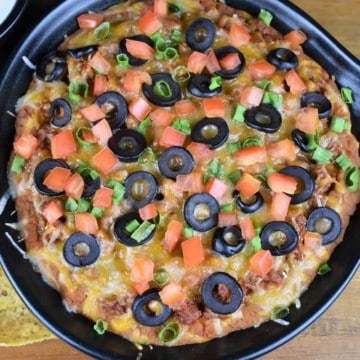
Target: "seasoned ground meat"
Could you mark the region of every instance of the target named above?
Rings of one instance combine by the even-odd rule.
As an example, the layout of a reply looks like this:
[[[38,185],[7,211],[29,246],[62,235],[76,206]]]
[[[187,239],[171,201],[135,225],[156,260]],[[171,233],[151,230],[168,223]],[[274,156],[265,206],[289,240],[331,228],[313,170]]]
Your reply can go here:
[[[202,313],[201,312],[198,308],[194,301],[190,300],[191,299],[186,299],[177,305],[174,313],[174,317],[181,323],[188,324],[190,324],[194,322],[200,317]]]
[[[101,298],[97,300],[97,305],[99,309],[99,314],[101,318],[111,318],[125,314],[128,310],[131,305],[131,295],[126,295],[121,298],[117,296],[112,296]]]

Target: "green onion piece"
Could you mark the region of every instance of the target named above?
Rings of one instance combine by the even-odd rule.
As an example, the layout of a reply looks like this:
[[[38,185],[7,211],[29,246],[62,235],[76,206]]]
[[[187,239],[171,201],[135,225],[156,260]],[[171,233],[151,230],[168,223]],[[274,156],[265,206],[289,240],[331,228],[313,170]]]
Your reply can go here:
[[[167,343],[176,340],[179,335],[181,328],[178,322],[171,322],[163,328],[162,329],[159,334],[158,336],[160,340],[164,343]]]
[[[242,123],[246,120],[245,119],[244,115],[247,109],[243,106],[241,105],[237,105],[234,114],[232,118],[234,122]]]
[[[98,41],[102,40],[108,37],[110,34],[111,27],[110,26],[110,22],[102,22],[98,27],[94,29],[93,34],[95,39]]]
[[[240,141],[235,141],[237,142],[227,142],[226,147],[227,151],[230,155],[234,153],[242,148],[242,145]]]
[[[286,317],[289,313],[290,312],[288,307],[283,307],[277,306],[273,308],[271,312],[271,318],[272,320],[279,319]]]
[[[194,232],[192,228],[190,227],[183,227],[182,232],[183,236],[187,239],[192,238],[194,236]]]
[[[317,146],[313,153],[312,154],[312,159],[317,162],[321,164],[329,164],[333,156],[333,153],[329,150],[328,150],[321,146]]]
[[[340,167],[340,168],[344,170],[352,166],[351,160],[343,153],[341,153],[335,160],[335,161]]]
[[[19,155],[17,154],[16,154],[13,159],[10,170],[15,173],[20,174],[22,173],[25,162],[25,159]]]
[[[153,276],[153,281],[159,286],[164,286],[169,280],[170,276],[168,272],[165,269],[161,268],[156,271],[155,272]]]
[[[81,213],[87,212],[90,208],[91,204],[88,200],[84,199],[80,199],[77,201],[78,207],[78,212]]]
[[[80,174],[83,178],[87,178],[89,176],[94,180],[95,180],[100,176],[95,170],[90,168],[87,164],[82,162],[76,169],[75,167],[75,171]]]
[[[85,82],[71,82],[68,87],[69,93],[69,100],[74,104],[79,104],[81,100],[82,97],[87,97],[88,95],[89,87],[87,83]]]
[[[255,236],[251,241],[251,244],[253,248],[254,251],[256,252],[260,250],[261,250],[261,239],[259,235]]]
[[[211,90],[214,90],[221,87],[222,85],[222,78],[219,76],[214,76],[212,77],[211,78],[211,82],[209,86],[210,91]]]
[[[221,212],[230,212],[234,210],[234,206],[231,202],[230,204],[228,204],[221,206]]]
[[[202,177],[202,182],[204,185],[207,184],[207,183],[210,179],[212,175],[208,173],[204,173]]]
[[[191,130],[190,121],[187,119],[181,119],[177,118],[179,119],[175,119],[171,125],[173,128],[187,135],[189,135],[191,134]]]
[[[240,170],[236,170],[232,172],[228,175],[229,180],[235,185],[239,180],[241,175],[241,171]]]
[[[348,122],[345,118],[338,116],[334,116],[331,118],[331,122],[330,127],[331,131],[338,133],[341,133],[346,130],[347,126],[348,126]]]
[[[262,146],[263,144],[263,142],[260,136],[256,135],[255,136],[247,138],[243,143],[243,146],[241,147],[245,148],[251,146]]]
[[[91,211],[91,215],[92,215],[96,218],[100,218],[102,217],[104,213],[104,209],[102,208],[98,208],[94,207]]]
[[[139,224],[138,220],[134,219],[125,226],[125,230],[130,234],[131,234],[137,229],[140,227],[140,222]]]
[[[125,187],[119,182],[113,179],[112,179],[107,182],[106,186],[114,190],[113,193],[113,201],[114,205],[117,205],[121,203],[124,197],[125,193]]]
[[[315,134],[306,134],[307,140],[308,140],[307,147],[311,150],[315,150],[319,145],[319,134],[317,133]]]
[[[93,328],[99,335],[103,335],[106,331],[108,327],[108,325],[107,321],[100,319],[98,319],[95,324]]]
[[[147,147],[142,153],[138,159],[138,163],[142,165],[152,164],[156,162],[156,157],[151,147]]]
[[[151,234],[154,229],[156,225],[148,221],[144,221],[131,235],[131,238],[136,241],[139,242],[143,241],[145,239]]]
[[[267,91],[273,86],[273,82],[270,80],[268,80],[264,79],[266,80],[261,80],[261,81],[257,83],[257,87],[261,88],[262,89],[265,91]]]
[[[79,127],[76,131],[75,135],[76,139],[80,146],[86,148],[93,145],[95,144],[86,141],[82,139],[82,132],[85,131],[91,131],[91,129],[89,128],[83,127]]]
[[[165,51],[164,54],[164,58],[167,60],[175,60],[179,58],[179,54],[177,50],[176,49],[172,47],[168,47]]]
[[[324,263],[320,265],[317,272],[318,275],[324,275],[329,272],[331,271],[331,267],[327,264],[329,263]]]
[[[173,95],[172,90],[170,86],[167,82],[163,80],[160,80],[156,82],[154,86],[154,93],[159,96],[168,98],[172,96]]]
[[[353,96],[352,89],[346,87],[342,87],[344,88],[341,88],[341,96],[344,102],[348,104],[352,104],[354,100],[353,101]]]
[[[179,82],[179,83],[184,82],[190,79],[190,73],[186,67],[181,65],[177,67],[176,67],[172,73],[172,77],[174,81]]]
[[[67,212],[74,213],[78,211],[79,210],[79,206],[76,200],[72,198],[68,197],[65,203],[65,211]]]
[[[270,25],[272,20],[273,20],[273,15],[268,11],[264,9],[261,9],[259,13],[258,18],[263,21],[266,25]]]
[[[168,4],[168,8],[170,13],[175,14],[181,14],[182,10],[181,6],[179,4],[171,2],[171,3]]]
[[[355,191],[359,188],[360,174],[359,170],[355,167],[352,167],[345,171],[345,184],[346,186],[349,190],[354,192]]]
[[[151,40],[155,43],[161,38],[161,32],[160,30],[156,32],[151,35],[150,36]]]
[[[137,130],[144,135],[145,135],[148,128],[153,125],[153,124],[152,120],[149,117],[144,120],[140,122],[138,127]]]
[[[219,179],[224,179],[225,177],[225,169],[224,165],[219,162],[219,161],[215,159],[211,161],[211,162],[209,165],[209,173]]]
[[[157,59],[164,59],[165,57],[165,51],[167,50],[168,46],[165,40],[160,37],[160,38],[157,39],[155,44],[156,56]]]
[[[170,37],[170,38],[174,43],[179,44],[181,42],[182,38],[182,32],[176,29],[174,29]]]
[[[122,53],[116,55],[116,59],[119,66],[123,69],[127,69],[129,65],[129,58],[126,54]]]
[[[154,220],[155,223],[158,228],[164,228],[166,224],[165,221],[165,216],[163,214],[159,213],[157,217]]]
[[[266,91],[262,100],[262,103],[269,104],[270,104],[277,109],[279,109],[282,105],[282,96],[273,92]]]

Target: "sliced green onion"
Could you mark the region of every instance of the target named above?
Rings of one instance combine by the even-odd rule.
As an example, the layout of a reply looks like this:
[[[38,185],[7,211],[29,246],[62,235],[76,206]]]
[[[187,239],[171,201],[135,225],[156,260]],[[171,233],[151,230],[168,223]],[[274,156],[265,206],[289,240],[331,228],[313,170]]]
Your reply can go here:
[[[231,202],[230,204],[228,204],[221,206],[221,212],[230,212],[234,210],[234,206]]]
[[[126,54],[122,53],[116,55],[116,59],[119,66],[123,69],[127,69],[129,65],[129,58]]]
[[[177,67],[176,67],[172,73],[172,77],[174,81],[179,82],[179,83],[184,82],[190,79],[190,73],[186,67],[181,65]]]
[[[96,218],[100,218],[102,217],[104,213],[104,209],[102,208],[98,208],[94,207],[91,211],[91,215],[92,215]]]
[[[75,167],[75,171],[80,174],[83,178],[85,178],[89,176],[94,180],[95,180],[100,176],[95,170],[90,168],[86,163],[81,163],[76,169]]]
[[[316,149],[319,145],[319,134],[317,133],[315,134],[306,134],[307,140],[307,147],[311,150],[312,150]]]
[[[334,116],[331,118],[331,122],[330,127],[331,131],[338,133],[341,133],[346,130],[348,125],[348,121],[344,118],[339,116]]]
[[[258,87],[264,90],[264,91],[268,91],[273,85],[273,82],[270,80],[268,80],[264,79],[257,83],[257,87]]]
[[[156,225],[148,221],[145,221],[131,234],[131,238],[136,241],[139,242],[143,241],[145,239],[149,236],[154,229]]]
[[[214,76],[212,77],[211,78],[211,82],[209,86],[210,91],[211,90],[214,90],[221,87],[222,85],[222,78],[219,76]]]
[[[331,271],[331,267],[327,264],[329,263],[324,263],[320,265],[318,269],[317,274],[322,276]]]
[[[344,88],[341,88],[341,96],[344,102],[348,104],[352,104],[354,100],[353,101],[353,96],[352,89],[346,87],[342,87]]]
[[[21,174],[22,173],[25,162],[25,159],[19,155],[17,154],[16,154],[13,159],[11,166],[11,171],[17,173],[17,174]]]
[[[87,212],[90,209],[91,205],[90,201],[81,198],[77,201],[78,205],[78,212],[81,213]]]
[[[179,44],[180,43],[182,39],[182,34],[183,36],[182,32],[176,29],[174,29],[170,37],[171,40],[177,44]]]
[[[271,318],[272,320],[279,319],[286,317],[289,313],[290,312],[288,307],[283,307],[277,306],[273,308],[271,312]]]
[[[260,250],[261,250],[261,239],[259,235],[255,236],[251,241],[251,244],[253,248],[254,251],[256,252]]]
[[[211,161],[211,162],[209,165],[209,173],[219,179],[224,179],[225,177],[225,169],[224,165],[219,162],[219,161],[215,159]]]
[[[234,153],[242,148],[242,145],[240,141],[236,141],[234,142],[227,142],[226,147],[227,151],[230,155]]]
[[[245,148],[251,146],[262,146],[263,144],[263,142],[260,136],[256,135],[255,136],[247,138],[243,143],[242,147]]]
[[[154,86],[154,93],[159,96],[168,98],[172,96],[173,95],[172,90],[170,86],[167,82],[163,80],[160,80],[156,82]]]
[[[110,27],[110,22],[102,22],[98,27],[94,29],[93,34],[95,39],[98,41],[102,40],[106,38],[110,35],[111,25]]]
[[[78,211],[79,210],[79,206],[76,200],[72,198],[68,197],[65,203],[65,211],[67,212],[74,213]]]
[[[140,224],[138,221],[139,220],[133,219],[132,221],[128,223],[125,227],[126,232],[129,232],[127,233],[132,234],[135,230],[139,228]]]
[[[86,82],[71,82],[68,87],[69,93],[69,100],[74,104],[79,104],[81,100],[82,96],[84,98],[88,96],[89,86]]]
[[[187,135],[189,135],[191,134],[191,130],[190,121],[187,119],[181,119],[177,118],[179,119],[175,119],[171,125],[173,128]]]
[[[160,331],[160,332],[158,336],[161,342],[166,343],[173,341],[177,339],[181,330],[180,324],[176,322],[172,322],[168,324]]]
[[[165,55],[165,52],[168,47],[168,46],[165,40],[160,37],[160,38],[157,39],[155,44],[156,56],[157,59],[164,59]]]
[[[228,175],[229,180],[235,185],[239,180],[241,175],[241,171],[240,170],[236,170],[232,172]]]
[[[153,125],[153,124],[152,120],[149,117],[144,120],[140,122],[138,127],[137,130],[144,135],[145,135],[148,128]]]
[[[167,60],[175,60],[179,58],[179,54],[177,50],[173,47],[169,47],[165,50],[164,54],[164,58]]]
[[[156,162],[156,157],[151,147],[147,147],[142,153],[138,159],[138,163],[142,165],[152,164]]]
[[[272,20],[273,20],[273,15],[268,11],[264,9],[261,9],[259,13],[258,18],[263,21],[266,25],[270,25]]]
[[[321,146],[317,146],[313,153],[312,154],[312,159],[317,162],[321,164],[329,164],[333,156],[333,153],[329,150],[328,150]]]
[[[210,179],[212,175],[208,173],[204,173],[202,177],[202,182],[204,185],[207,184],[207,183]]]
[[[103,335],[106,331],[108,327],[108,325],[107,321],[100,319],[98,319],[94,325],[94,329],[99,335]]]
[[[355,167],[352,167],[345,171],[345,184],[346,186],[349,190],[354,192],[355,191],[359,188],[360,174],[359,170]]]
[[[279,109],[282,105],[282,100],[283,100],[282,96],[273,92],[267,91],[266,91],[263,97],[262,102],[262,103],[269,104],[270,104],[277,109]]]
[[[151,35],[150,36],[151,40],[155,43],[161,38],[161,32],[160,30],[156,32]]]
[[[343,153],[341,153],[335,160],[335,162],[339,165],[342,170],[344,170],[352,166],[351,160]]]
[[[153,276],[153,281],[159,286],[164,286],[169,280],[170,276],[168,272],[165,269],[161,268],[156,271],[155,272]]]
[[[95,144],[86,141],[82,139],[82,132],[85,131],[91,131],[91,129],[89,128],[83,127],[79,127],[76,131],[75,135],[76,139],[80,146],[86,148],[93,145]]]
[[[170,13],[175,14],[181,14],[182,10],[181,6],[177,3],[174,3],[172,2],[168,4],[168,8]]]
[[[243,106],[241,105],[237,105],[234,114],[232,118],[234,122],[242,123],[246,120],[245,119],[244,115],[247,109]]]
[[[120,204],[122,201],[124,197],[125,193],[125,187],[119,182],[113,179],[112,179],[107,182],[106,186],[114,190],[113,193],[113,203],[116,205]]]
[[[159,213],[157,217],[154,220],[155,223],[158,228],[164,228],[166,224],[165,221],[165,216],[163,214]]]
[[[194,235],[194,230],[190,227],[183,227],[182,232],[183,236],[187,239],[192,238]]]

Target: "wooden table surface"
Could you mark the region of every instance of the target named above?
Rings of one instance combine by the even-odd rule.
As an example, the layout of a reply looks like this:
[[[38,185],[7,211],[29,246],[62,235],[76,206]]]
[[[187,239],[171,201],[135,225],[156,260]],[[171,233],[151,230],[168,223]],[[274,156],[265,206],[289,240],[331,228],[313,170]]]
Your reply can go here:
[[[360,274],[358,273],[343,293],[325,314],[301,334],[280,348],[261,358],[265,360],[280,359],[299,359],[303,360],[310,359],[345,360],[360,359],[360,303],[359,299],[360,279]],[[293,2],[303,9],[325,27],[329,32],[355,55],[360,58],[360,28],[359,24],[360,0],[339,1],[335,0],[294,0]],[[14,360],[33,359],[39,360],[50,359],[84,360],[90,358],[57,339],[26,346],[0,349],[0,359],[10,359]]]

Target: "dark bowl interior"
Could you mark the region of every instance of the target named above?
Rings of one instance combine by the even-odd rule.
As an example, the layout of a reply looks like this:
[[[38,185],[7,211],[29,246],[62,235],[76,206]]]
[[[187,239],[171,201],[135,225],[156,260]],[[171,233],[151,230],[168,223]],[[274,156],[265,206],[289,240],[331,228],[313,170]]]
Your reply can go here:
[[[98,359],[135,359],[138,352],[134,345],[122,338],[109,333],[99,337],[92,329],[93,323],[81,316],[67,312],[59,295],[42,280],[19,250],[23,243],[16,232],[5,224],[17,222],[13,202],[9,197],[7,178],[7,164],[11,150],[14,131],[14,119],[7,111],[14,112],[16,101],[27,89],[33,71],[24,65],[22,56],[26,56],[34,63],[62,41],[64,34],[71,33],[76,27],[76,16],[88,10],[97,11],[119,2],[115,0],[89,0],[85,1],[67,0],[54,10],[28,34],[9,58],[6,68],[0,79],[0,141],[2,148],[0,155],[0,186],[3,196],[0,202],[0,229],[1,233],[0,260],[13,285],[32,312],[55,334],[80,350]],[[323,277],[317,277],[310,287],[301,298],[302,307],[298,310],[293,306],[287,319],[291,323],[287,328],[270,321],[259,327],[233,333],[223,338],[214,340],[204,344],[169,348],[164,347],[144,348],[143,359],[223,359],[244,359],[257,357],[281,345],[303,330],[325,311],[343,290],[360,265],[360,236],[356,226],[360,221],[360,210],[357,209],[346,232],[344,242],[338,246],[330,261],[333,271]],[[231,6],[241,8],[255,15],[264,7],[275,15],[272,25],[283,33],[296,28],[302,28],[310,39],[305,45],[306,53],[319,62],[330,74],[335,76],[339,86],[347,86],[352,88],[355,95],[355,101],[351,108],[354,134],[360,139],[360,95],[360,63],[315,22],[298,8],[287,1],[250,0],[228,1]]]
[[[14,6],[9,14],[6,18],[3,23],[0,24],[0,40],[6,36],[20,19],[23,13],[28,2],[28,0],[16,0],[16,2]],[[5,2],[9,0],[3,0]]]

